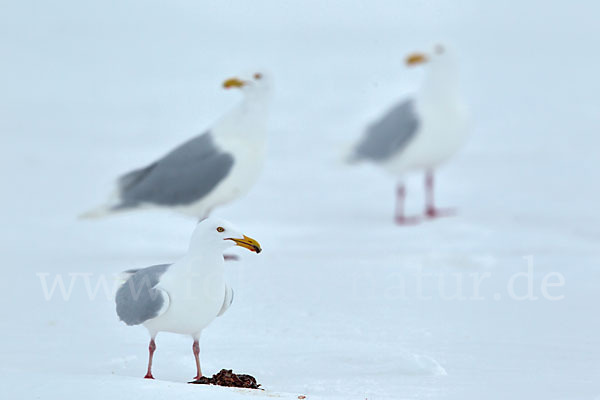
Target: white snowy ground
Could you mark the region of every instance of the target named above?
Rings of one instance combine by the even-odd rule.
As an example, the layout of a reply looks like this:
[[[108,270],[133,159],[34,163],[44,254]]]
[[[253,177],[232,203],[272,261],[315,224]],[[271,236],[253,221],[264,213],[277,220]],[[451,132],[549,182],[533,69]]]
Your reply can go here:
[[[596,293],[600,287],[599,257],[598,168],[600,90],[597,16],[600,9],[594,2],[502,2],[389,1],[353,2],[157,2],[4,2],[0,5],[1,91],[0,95],[2,244],[0,390],[3,399],[130,398],[150,399],[319,398],[360,399],[597,399],[600,395],[600,341]],[[173,261],[185,251],[194,222],[175,215],[151,211],[92,222],[76,220],[76,215],[104,199],[116,175],[148,162],[205,127],[239,99],[239,94],[220,90],[221,79],[253,66],[267,66],[276,77],[277,91],[273,106],[269,160],[258,184],[246,198],[217,211],[264,244],[260,256],[240,251],[241,261],[227,266],[236,295],[233,307],[206,330],[201,342],[204,371],[209,375],[224,367],[256,376],[267,391],[253,392],[185,384],[195,371],[189,338],[159,334],[154,381],[143,380],[148,340],[144,329],[118,323],[110,296],[101,289],[91,300],[88,292],[120,270]],[[339,163],[340,153],[382,109],[415,88],[422,72],[403,68],[405,53],[449,39],[460,54],[464,87],[474,116],[473,135],[467,147],[439,174],[439,203],[458,207],[459,216],[404,229],[391,224],[393,180],[371,167],[349,168]],[[50,285],[58,275],[74,287],[66,301],[58,288],[46,302],[40,272]],[[420,176],[410,182],[410,210],[420,212],[422,199]],[[516,297],[527,293],[527,256],[532,262],[532,294],[538,300],[517,300],[509,295],[512,276]],[[546,295],[562,297],[553,301],[543,297],[543,278],[549,285]]]

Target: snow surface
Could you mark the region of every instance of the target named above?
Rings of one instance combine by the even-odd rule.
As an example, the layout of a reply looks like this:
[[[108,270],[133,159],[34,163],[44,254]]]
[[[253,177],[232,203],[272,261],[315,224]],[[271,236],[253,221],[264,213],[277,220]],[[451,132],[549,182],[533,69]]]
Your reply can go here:
[[[128,398],[227,399],[260,397],[366,399],[600,399],[600,342],[598,315],[600,217],[598,212],[600,55],[597,50],[599,6],[595,2],[521,1],[300,1],[296,2],[140,1],[109,2],[1,2],[0,9],[1,90],[0,95],[2,244],[0,390],[3,399]],[[166,334],[158,335],[154,381],[143,380],[147,354],[147,336],[143,327],[129,328],[117,320],[112,299],[100,289],[93,301],[88,294],[102,278],[112,286],[115,274],[126,269],[173,261],[185,251],[194,222],[179,216],[157,212],[137,213],[94,222],[76,221],[76,215],[105,199],[116,175],[144,164],[206,127],[241,97],[219,87],[223,79],[254,66],[269,68],[277,80],[270,131],[270,150],[265,172],[249,196],[217,211],[260,241],[265,251],[259,255],[240,251],[241,262],[228,264],[228,275],[237,295],[231,309],[206,330],[201,341],[203,370],[211,374],[224,367],[256,376],[266,392],[186,385],[195,372],[190,338]],[[458,206],[459,216],[402,229],[392,224],[393,179],[370,167],[349,168],[339,162],[341,154],[369,121],[399,97],[414,90],[423,72],[404,68],[403,57],[411,50],[426,49],[438,41],[451,42],[460,55],[463,85],[475,119],[470,144],[438,175],[439,204]],[[68,301],[58,291],[46,301],[42,281],[52,282],[58,274],[74,285]],[[409,181],[410,211],[421,212],[421,176]],[[531,263],[533,301],[509,297],[511,278],[520,297],[528,290],[524,277]],[[548,295],[561,298],[549,301],[541,290],[545,278]]]

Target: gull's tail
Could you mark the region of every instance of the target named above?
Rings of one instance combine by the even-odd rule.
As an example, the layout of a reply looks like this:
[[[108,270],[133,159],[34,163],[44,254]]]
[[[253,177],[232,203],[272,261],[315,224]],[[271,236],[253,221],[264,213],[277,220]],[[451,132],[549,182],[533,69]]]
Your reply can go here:
[[[118,212],[127,211],[128,207],[123,207],[121,198],[121,194],[137,184],[149,174],[157,164],[156,162],[143,168],[132,171],[120,177],[117,182],[117,187],[110,197],[107,203],[79,215],[78,219],[94,219],[104,217]]]
[[[81,214],[78,217],[78,219],[95,219],[99,218],[104,217],[111,214],[115,212],[114,208],[108,205],[104,205],[97,207]]]
[[[350,165],[356,164],[361,161],[360,157],[356,154],[356,143],[345,143],[345,144],[341,152],[340,159],[340,163]]]
[[[119,190],[117,189],[112,192],[109,197],[104,204],[87,211],[79,215],[77,219],[95,219],[105,217],[116,213],[121,211],[125,211],[125,207],[122,207],[122,203]]]

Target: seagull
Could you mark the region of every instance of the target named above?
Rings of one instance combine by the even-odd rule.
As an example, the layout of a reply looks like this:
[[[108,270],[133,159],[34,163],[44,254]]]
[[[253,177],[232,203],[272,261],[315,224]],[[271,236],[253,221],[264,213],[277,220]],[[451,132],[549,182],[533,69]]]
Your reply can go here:
[[[209,217],[198,224],[191,238],[189,250],[183,258],[172,264],[156,265],[141,269],[124,271],[126,280],[117,290],[115,298],[117,315],[126,325],[143,325],[148,331],[150,336],[147,372],[144,378],[153,379],[152,370],[153,355],[156,348],[155,338],[159,332],[170,332],[191,336],[193,340],[192,350],[195,357],[197,374],[194,381],[202,377],[199,355],[199,339],[202,331],[217,317],[223,314],[230,306],[233,300],[233,290],[225,283],[223,251],[229,247],[240,246],[256,253],[261,253],[260,244],[255,240],[243,234],[228,222],[214,217]]]
[[[257,180],[263,165],[266,149],[268,106],[272,87],[270,77],[265,72],[256,72],[225,80],[222,86],[226,89],[240,89],[244,96],[242,102],[219,120],[212,128],[180,145],[161,158],[142,168],[131,171],[118,178],[114,192],[106,204],[81,215],[82,218],[94,218],[125,211],[130,211],[148,208],[170,209],[201,220],[208,217],[213,208],[231,201],[247,193]]]
[[[400,225],[417,223],[419,218],[405,216],[404,207],[406,192],[403,178],[406,173],[417,170],[424,170],[426,195],[425,215],[430,219],[450,214],[449,210],[442,210],[435,207],[434,200],[434,170],[456,153],[466,140],[468,132],[468,114],[459,92],[458,75],[457,67],[452,54],[448,49],[439,45],[429,54],[418,52],[409,55],[406,59],[408,67],[427,64],[428,70],[420,88],[415,96],[400,101],[379,119],[370,125],[362,138],[352,149],[347,161],[351,163],[365,161],[371,162],[382,167],[398,179],[396,194],[396,205],[395,222]]]

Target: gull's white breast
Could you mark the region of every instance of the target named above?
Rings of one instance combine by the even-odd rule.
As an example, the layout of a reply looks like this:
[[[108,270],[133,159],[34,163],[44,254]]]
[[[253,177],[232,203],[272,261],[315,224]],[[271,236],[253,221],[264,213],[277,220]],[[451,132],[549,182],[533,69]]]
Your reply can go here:
[[[145,327],[152,332],[158,332],[162,331],[199,336],[200,332],[213,321],[218,314],[224,302],[226,287],[223,270],[222,261],[211,268],[205,264],[201,268],[187,260],[183,260],[175,264],[162,276],[157,288],[161,289],[169,295],[169,307],[163,314],[144,323]]]

